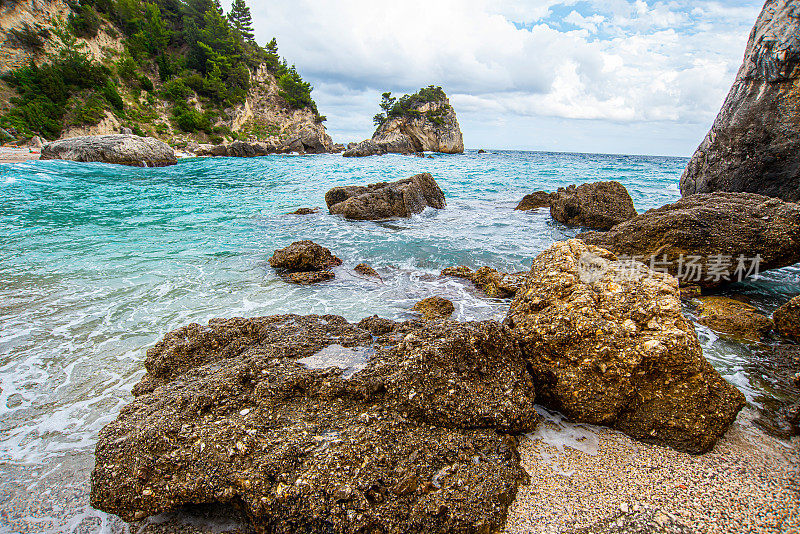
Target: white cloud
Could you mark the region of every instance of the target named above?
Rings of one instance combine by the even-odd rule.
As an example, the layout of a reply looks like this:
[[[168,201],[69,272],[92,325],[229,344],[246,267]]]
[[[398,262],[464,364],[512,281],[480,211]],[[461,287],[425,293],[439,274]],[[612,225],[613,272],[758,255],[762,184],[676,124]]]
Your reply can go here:
[[[407,92],[432,83],[445,87],[460,115],[471,115],[465,123],[499,124],[509,118],[590,120],[632,124],[665,121],[685,126],[692,146],[698,142],[718,110],[739,66],[748,34],[760,8],[760,0],[735,0],[730,2],[679,0],[407,0],[403,2],[380,0],[296,0],[292,3],[270,0],[251,5],[258,39],[263,42],[276,35],[281,51],[316,88],[314,95],[333,135],[350,140],[369,136],[381,91]],[[505,146],[500,126],[494,146]],[[465,126],[466,141],[469,146],[470,133]]]

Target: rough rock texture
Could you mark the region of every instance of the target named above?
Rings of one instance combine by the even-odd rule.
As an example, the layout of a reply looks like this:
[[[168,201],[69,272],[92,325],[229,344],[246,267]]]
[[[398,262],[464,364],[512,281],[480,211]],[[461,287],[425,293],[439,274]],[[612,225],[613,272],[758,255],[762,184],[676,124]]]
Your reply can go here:
[[[733,86],[712,128],[692,158],[681,179],[681,191],[683,195],[715,191],[740,191],[778,197],[788,201],[800,201],[800,67],[800,7],[795,0],[768,0],[751,34],[744,60]]]
[[[551,195],[549,204],[551,216],[557,221],[570,226],[580,226],[600,230],[608,230],[617,225],[637,216],[633,201],[624,186],[614,181],[607,181],[583,184],[578,186],[572,185],[566,188],[559,188],[557,192]]]
[[[412,310],[420,313],[425,321],[435,321],[450,318],[455,310],[453,303],[447,299],[437,296],[424,299],[413,306]]]
[[[463,136],[454,110],[447,99],[426,103],[414,108],[418,116],[390,119],[378,128],[371,139],[362,142],[342,154],[346,157],[360,157],[390,153],[410,154],[427,151],[455,154],[464,152]],[[438,114],[440,124],[435,123],[425,115],[429,113]]]
[[[541,208],[550,207],[552,198],[555,194],[539,191],[527,195],[523,198],[515,209],[516,210],[524,211],[535,210]]]
[[[274,268],[281,269],[292,272],[321,271],[333,266],[337,266],[342,264],[341,260],[333,255],[329,249],[313,242],[308,240],[295,242],[283,249],[276,250],[269,261],[270,265]]]
[[[773,317],[776,329],[785,336],[800,340],[800,295],[791,300],[786,304],[778,309],[773,313]]]
[[[320,208],[314,207],[316,208],[300,208],[297,210],[293,212],[289,213],[289,215],[307,215],[316,214],[320,212]]]
[[[699,298],[698,310],[700,315],[698,322],[720,333],[727,334],[733,338],[748,341],[758,341],[773,330],[773,323],[769,318],[762,314],[753,306],[731,298],[716,297],[703,297]]]
[[[496,322],[471,323],[399,324],[388,322],[388,331],[373,342],[371,333],[334,316],[278,316],[254,319],[213,320],[208,326],[190,325],[170,334],[147,354],[145,387],[136,389],[137,398],[100,432],[92,481],[91,505],[130,521],[165,512],[190,503],[229,503],[240,507],[257,530],[276,533],[317,532],[341,533],[370,532],[492,533],[502,529],[509,504],[527,475],[520,466],[515,440],[501,432],[519,432],[535,427],[534,391],[517,346],[507,329]]]
[[[792,265],[800,261],[800,206],[764,196],[746,193],[729,193],[721,192],[688,196],[675,203],[651,210],[615,227],[609,232],[589,232],[577,236],[584,241],[607,249],[618,255],[633,256],[661,270],[666,270],[686,285],[697,285],[707,288],[719,286],[753,274],[754,258],[760,255],[759,272]]]
[[[773,346],[760,345],[760,349],[754,350],[753,355],[745,364],[745,371],[768,384],[773,394],[757,395],[755,399],[759,406],[759,417],[754,421],[771,434],[786,439],[794,435],[800,435],[800,383],[798,376],[800,369],[800,345],[780,344]]]
[[[335,273],[331,271],[309,271],[307,272],[283,272],[279,274],[282,279],[287,282],[300,285],[310,285],[331,280],[335,278]]]
[[[353,270],[358,273],[366,276],[375,277],[380,279],[380,275],[369,265],[365,263],[362,263],[357,265]]]
[[[118,135],[111,135],[76,137],[47,143],[42,147],[41,160],[50,160],[57,159],[84,162],[100,162],[134,166],[158,167],[175,165],[177,161],[174,151],[170,146],[163,142],[153,138],[145,138],[134,135]]]
[[[637,439],[667,445],[682,451],[701,453],[709,450],[732,422],[745,403],[744,395],[722,378],[704,358],[693,326],[682,314],[677,280],[669,275],[653,272],[637,262],[623,263],[608,251],[574,240],[556,244],[535,259],[526,284],[513,301],[506,321],[516,336],[531,367],[540,401],[577,421],[612,426]]]
[[[445,197],[435,180],[428,172],[391,183],[386,182],[365,186],[350,186],[333,188],[326,193],[325,200],[331,214],[343,215],[346,219],[361,220],[380,220],[395,217],[409,217],[414,214],[422,212],[428,206],[438,209],[445,208]]]
[[[467,279],[489,296],[495,298],[512,298],[520,288],[524,286],[527,274],[523,272],[517,273],[504,273],[488,267],[482,267],[475,271],[465,266],[444,268],[441,273],[442,276],[449,276]]]

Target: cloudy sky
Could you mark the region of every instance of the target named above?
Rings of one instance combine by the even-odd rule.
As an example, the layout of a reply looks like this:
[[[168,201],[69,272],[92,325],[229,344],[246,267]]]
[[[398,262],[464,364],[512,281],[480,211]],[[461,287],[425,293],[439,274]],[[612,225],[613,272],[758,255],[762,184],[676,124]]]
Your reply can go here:
[[[742,59],[749,33],[764,0],[295,0],[250,0],[257,40],[263,44],[275,35],[282,53],[315,87],[313,95],[335,142],[357,141],[371,136],[380,93],[387,91],[403,94],[430,84],[441,85],[450,97],[462,127],[467,148],[487,148],[690,156],[705,135],[729,90]]]

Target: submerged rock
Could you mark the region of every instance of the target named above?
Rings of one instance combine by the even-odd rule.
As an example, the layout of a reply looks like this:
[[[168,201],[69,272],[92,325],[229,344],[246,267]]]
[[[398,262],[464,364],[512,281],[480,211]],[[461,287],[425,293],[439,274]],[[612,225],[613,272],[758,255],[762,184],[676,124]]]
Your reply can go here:
[[[517,346],[505,328],[497,323],[437,323],[420,328],[412,323],[396,324],[373,344],[371,334],[335,316],[279,316],[255,319],[215,320],[206,328],[193,324],[169,335],[147,356],[147,387],[100,433],[92,478],[91,505],[131,522],[193,503],[237,503],[257,530],[279,533],[323,531],[332,533],[373,532],[487,533],[502,530],[509,505],[527,476],[520,465],[515,440],[503,432],[528,430],[536,424],[533,389]],[[347,378],[340,368],[322,369],[324,362],[303,365],[333,350],[369,351],[372,356]],[[156,380],[149,374],[153,368],[162,371]],[[173,352],[174,358],[158,357],[166,350]]]
[[[535,210],[541,208],[550,207],[552,198],[554,194],[542,191],[538,191],[531,194],[526,195],[520,202],[515,209],[516,210],[524,211]]]
[[[454,313],[455,307],[451,301],[442,297],[436,296],[424,299],[413,306],[412,310],[420,313],[425,321],[433,321],[447,319]]]
[[[158,139],[133,135],[116,134],[114,135],[87,136],[64,139],[47,143],[42,147],[40,160],[66,160],[82,162],[99,162],[144,167],[160,167],[178,164],[173,148]]]
[[[357,265],[354,269],[354,271],[360,274],[367,276],[374,277],[380,279],[380,275],[369,265],[365,263],[362,263]]]
[[[504,273],[488,267],[482,267],[475,271],[465,266],[459,266],[446,268],[441,271],[441,275],[467,279],[489,296],[495,298],[512,298],[516,293],[525,283],[527,273]]]
[[[283,249],[276,250],[270,259],[269,262],[272,267],[285,270],[291,272],[300,272],[321,271],[334,266],[338,266],[342,264],[341,260],[333,255],[330,250],[320,245],[308,240],[295,242]]]
[[[669,275],[651,271],[638,262],[620,262],[611,252],[574,240],[556,244],[535,259],[525,286],[519,290],[506,319],[531,367],[540,401],[577,421],[611,426],[639,440],[667,445],[682,451],[700,453],[708,451],[734,420],[745,403],[744,396],[733,386],[725,381],[704,358],[693,326],[682,314],[677,280]]]
[[[588,228],[600,230],[608,230],[620,223],[627,221],[637,216],[633,202],[627,190],[620,183],[612,181],[582,184],[578,186],[572,185],[566,188],[559,188],[557,192],[551,195],[549,203],[551,215],[555,220],[570,226],[582,226]]]
[[[700,314],[698,322],[716,331],[744,341],[758,341],[772,331],[773,323],[769,318],[758,312],[755,307],[740,301],[724,297],[702,297],[698,299],[699,303],[698,310]]]
[[[776,329],[782,334],[788,337],[800,340],[800,295],[791,300],[786,304],[778,309],[773,313],[773,317]]]
[[[787,201],[800,201],[800,108],[797,104],[800,96],[800,15],[795,0],[767,0],[751,34],[744,60],[733,86],[712,128],[690,161],[681,179],[681,191],[683,195],[719,191],[748,192],[777,197]]]
[[[300,208],[297,210],[293,212],[289,213],[289,215],[307,215],[316,214],[320,212],[320,209],[315,207],[316,208]]]
[[[800,263],[800,206],[764,196],[747,193],[722,193],[693,195],[657,209],[653,209],[606,232],[586,232],[577,237],[587,243],[605,248],[620,256],[633,257],[677,277],[684,284],[712,288],[755,275],[759,272]]]
[[[335,273],[331,271],[310,271],[308,272],[283,272],[279,274],[284,281],[300,285],[310,285],[321,282],[331,280],[335,278]]]
[[[395,217],[409,217],[414,214],[422,212],[428,206],[438,209],[445,208],[445,196],[430,173],[423,173],[396,182],[372,184],[367,186],[350,186],[333,188],[326,193],[325,200],[331,214],[343,215],[346,219],[361,220],[380,220]]]

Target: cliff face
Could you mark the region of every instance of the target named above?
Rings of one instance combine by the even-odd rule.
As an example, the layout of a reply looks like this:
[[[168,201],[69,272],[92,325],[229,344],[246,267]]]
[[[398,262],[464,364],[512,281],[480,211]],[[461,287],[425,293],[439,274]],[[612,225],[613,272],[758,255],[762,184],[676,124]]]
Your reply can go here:
[[[751,34],[743,63],[736,80],[712,128],[692,158],[681,179],[681,191],[684,196],[698,193],[718,191],[749,192],[781,198],[788,201],[800,201],[800,5],[794,0],[768,0]]]
[[[440,99],[416,104],[400,116],[389,118],[378,128],[371,139],[363,141],[342,154],[346,157],[359,157],[392,153],[408,154],[427,151],[445,153],[464,153],[463,136],[454,110],[442,92]]]

